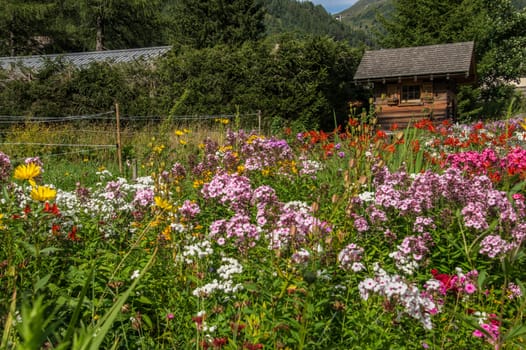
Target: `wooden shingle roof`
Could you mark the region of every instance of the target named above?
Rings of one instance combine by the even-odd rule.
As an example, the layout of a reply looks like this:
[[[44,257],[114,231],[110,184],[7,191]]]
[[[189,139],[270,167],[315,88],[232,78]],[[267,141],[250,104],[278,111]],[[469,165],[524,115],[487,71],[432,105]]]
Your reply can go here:
[[[86,66],[94,62],[101,62],[105,61],[117,63],[124,62],[131,62],[137,60],[154,58],[162,55],[168,52],[172,46],[160,46],[155,47],[131,49],[100,51],[44,55],[25,56],[5,57],[0,57],[0,68],[4,69],[8,69],[19,64],[27,68],[37,70],[44,66],[45,62],[61,59],[72,64],[77,67],[81,67]]]
[[[388,79],[419,76],[462,75],[466,76],[474,73],[473,61],[474,41],[467,42],[391,49],[384,49],[365,52],[355,74],[354,79],[358,81]]]

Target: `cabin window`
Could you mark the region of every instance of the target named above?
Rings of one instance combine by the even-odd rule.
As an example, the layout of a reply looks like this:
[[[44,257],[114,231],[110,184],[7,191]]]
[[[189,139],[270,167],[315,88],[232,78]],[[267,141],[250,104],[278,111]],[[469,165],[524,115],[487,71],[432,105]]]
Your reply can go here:
[[[390,105],[397,105],[399,102],[398,85],[394,84],[388,84],[387,87],[387,104]]]
[[[401,98],[402,102],[415,102],[420,101],[420,85],[403,85],[402,87],[401,94]]]

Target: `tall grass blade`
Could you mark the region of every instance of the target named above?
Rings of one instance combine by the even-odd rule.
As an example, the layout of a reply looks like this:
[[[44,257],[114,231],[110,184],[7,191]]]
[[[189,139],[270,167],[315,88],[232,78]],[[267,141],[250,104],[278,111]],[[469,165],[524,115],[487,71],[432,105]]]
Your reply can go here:
[[[99,349],[106,335],[109,331],[114,321],[121,311],[120,311],[125,302],[140,280],[150,267],[153,262],[157,252],[157,248],[156,248],[145,267],[141,271],[138,277],[134,279],[132,284],[116,301],[110,310],[103,316],[99,320],[92,331],[94,335],[85,340],[84,343],[81,343],[78,349],[86,349],[95,350]]]

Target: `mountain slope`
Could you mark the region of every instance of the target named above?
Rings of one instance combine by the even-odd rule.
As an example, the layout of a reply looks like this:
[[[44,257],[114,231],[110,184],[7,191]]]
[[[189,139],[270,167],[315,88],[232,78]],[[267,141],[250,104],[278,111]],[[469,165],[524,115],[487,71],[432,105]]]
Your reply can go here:
[[[350,25],[353,28],[368,31],[375,27],[377,25],[376,16],[378,13],[385,16],[389,15],[394,9],[392,0],[360,0],[348,9],[343,11],[338,14],[341,18],[342,23]]]
[[[287,33],[322,35],[327,35],[337,40],[347,41],[352,45],[358,45],[364,41],[364,37],[363,33],[357,32],[347,25],[337,20],[320,5],[315,5],[309,1],[302,2],[294,0],[261,0],[264,7],[267,13],[265,20],[268,34]]]
[[[385,16],[389,16],[394,10],[393,0],[358,0],[353,6],[337,14],[341,19],[342,22],[349,25],[353,28],[363,29],[367,31],[373,28],[377,25],[376,16],[378,14]],[[512,4],[519,10],[526,8],[526,0],[511,0]]]

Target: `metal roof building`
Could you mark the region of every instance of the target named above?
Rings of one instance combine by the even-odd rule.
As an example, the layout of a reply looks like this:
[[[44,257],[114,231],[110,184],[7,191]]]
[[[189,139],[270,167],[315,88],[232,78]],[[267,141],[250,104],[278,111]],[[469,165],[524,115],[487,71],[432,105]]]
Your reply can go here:
[[[130,49],[100,51],[58,54],[8,57],[0,57],[0,69],[7,69],[13,68],[19,65],[35,70],[41,69],[46,62],[61,59],[77,67],[81,67],[86,66],[94,62],[104,62],[104,61],[116,63],[127,62],[131,62],[140,60],[156,58],[165,54],[171,49],[171,46],[161,46],[157,47]]]

